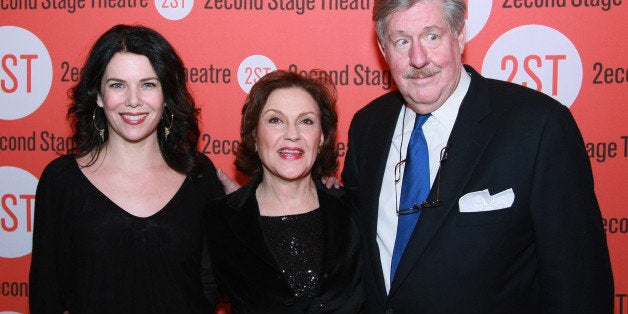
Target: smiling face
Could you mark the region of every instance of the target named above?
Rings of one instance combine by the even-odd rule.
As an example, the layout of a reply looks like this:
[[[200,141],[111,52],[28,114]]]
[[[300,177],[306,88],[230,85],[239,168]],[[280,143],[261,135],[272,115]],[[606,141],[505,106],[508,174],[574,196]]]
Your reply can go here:
[[[444,19],[441,1],[422,1],[407,9],[390,15],[386,24],[384,42],[380,42],[380,49],[390,68],[393,77],[400,91],[407,103],[412,109],[421,114],[430,113],[439,108],[455,90],[459,81],[463,65],[461,59],[464,47],[465,29],[456,35]]]
[[[256,131],[256,143],[259,156],[263,166],[264,179],[277,178],[288,181],[293,181],[310,177],[312,168],[316,160],[319,146],[323,143],[324,138],[321,127],[320,111],[318,105],[308,92],[301,88],[294,87],[275,89],[269,96],[261,112]]]
[[[116,53],[112,58],[107,66],[103,76],[99,94],[97,98],[97,104],[104,109],[109,131],[109,140],[123,140],[129,142],[140,142],[152,136],[156,139],[156,129],[161,119],[164,106],[164,99],[161,84],[147,57],[130,53]]]

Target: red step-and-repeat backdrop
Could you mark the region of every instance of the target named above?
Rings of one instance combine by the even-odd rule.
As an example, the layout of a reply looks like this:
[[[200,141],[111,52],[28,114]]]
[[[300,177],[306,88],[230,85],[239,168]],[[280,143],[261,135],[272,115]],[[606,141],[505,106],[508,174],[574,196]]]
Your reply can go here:
[[[354,112],[379,95],[395,88],[389,72],[378,52],[371,15],[374,0],[0,0],[0,313],[28,313],[28,273],[30,261],[35,188],[44,166],[71,145],[69,127],[65,117],[68,104],[67,90],[77,82],[79,70],[92,43],[105,31],[115,24],[144,24],[162,33],[180,53],[187,67],[187,80],[202,111],[202,135],[199,148],[229,174],[243,180],[235,171],[233,150],[238,144],[241,106],[253,83],[267,72],[276,69],[306,72],[312,69],[326,69],[338,86],[339,135],[338,144],[342,164],[346,148],[348,126]],[[628,179],[628,129],[626,104],[628,95],[628,0],[468,0],[467,43],[464,59],[485,76],[507,80],[539,90],[557,99],[570,108],[582,131],[595,175],[596,190],[604,220],[616,283],[615,313],[628,314]]]

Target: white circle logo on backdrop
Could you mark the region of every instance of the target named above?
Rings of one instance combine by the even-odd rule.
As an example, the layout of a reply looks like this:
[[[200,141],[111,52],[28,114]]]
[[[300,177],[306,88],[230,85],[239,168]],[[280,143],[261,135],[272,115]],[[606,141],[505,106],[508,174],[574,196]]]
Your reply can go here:
[[[36,187],[38,183],[38,179],[28,172],[19,168],[6,166],[0,167],[0,196],[0,232],[2,235],[0,238],[0,257],[7,258],[15,258],[23,256],[30,253],[32,249],[32,233],[34,213],[35,195]]]
[[[0,26],[0,79],[0,115],[0,119],[11,120],[19,119],[27,116],[39,108],[48,95],[52,82],[52,64],[50,56],[45,46],[39,38],[28,30],[14,26]]]
[[[565,106],[570,107],[576,99],[581,87],[583,75],[582,62],[577,50],[571,41],[561,33],[554,29],[543,25],[525,25],[510,30],[499,37],[491,46],[485,56],[482,67],[482,74],[487,77],[508,81],[532,88],[543,92],[559,101]]]
[[[251,55],[242,61],[238,68],[237,76],[240,87],[248,94],[252,87],[260,78],[269,73],[277,69],[273,61],[267,57],[262,55]]]
[[[486,24],[490,15],[492,6],[492,0],[468,0],[467,3],[466,31],[466,41],[468,42],[478,34],[483,28]]]
[[[182,19],[188,15],[191,11],[194,4],[194,0],[155,0],[155,6],[160,15],[165,18],[169,20],[178,20]]]

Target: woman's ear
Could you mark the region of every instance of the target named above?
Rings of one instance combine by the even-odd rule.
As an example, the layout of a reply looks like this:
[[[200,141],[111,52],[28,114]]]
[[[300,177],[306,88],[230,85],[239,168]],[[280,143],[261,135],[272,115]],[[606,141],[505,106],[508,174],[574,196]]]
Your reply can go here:
[[[102,97],[100,93],[98,93],[96,101],[98,106],[102,108],[104,108],[104,103]]]

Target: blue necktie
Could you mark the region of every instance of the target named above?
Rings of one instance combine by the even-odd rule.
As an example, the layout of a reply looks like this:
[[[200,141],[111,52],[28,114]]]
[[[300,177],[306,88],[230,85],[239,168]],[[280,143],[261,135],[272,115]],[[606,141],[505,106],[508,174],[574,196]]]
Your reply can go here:
[[[420,206],[420,203],[426,200],[429,194],[430,189],[429,174],[429,157],[426,139],[422,130],[422,126],[431,114],[423,115],[417,114],[414,127],[407,150],[405,167],[399,205],[399,210],[410,208],[414,206]],[[403,214],[398,215],[398,223],[396,236],[392,259],[391,270],[391,283],[395,275],[396,270],[404,250],[419,218],[421,211],[410,214]]]

